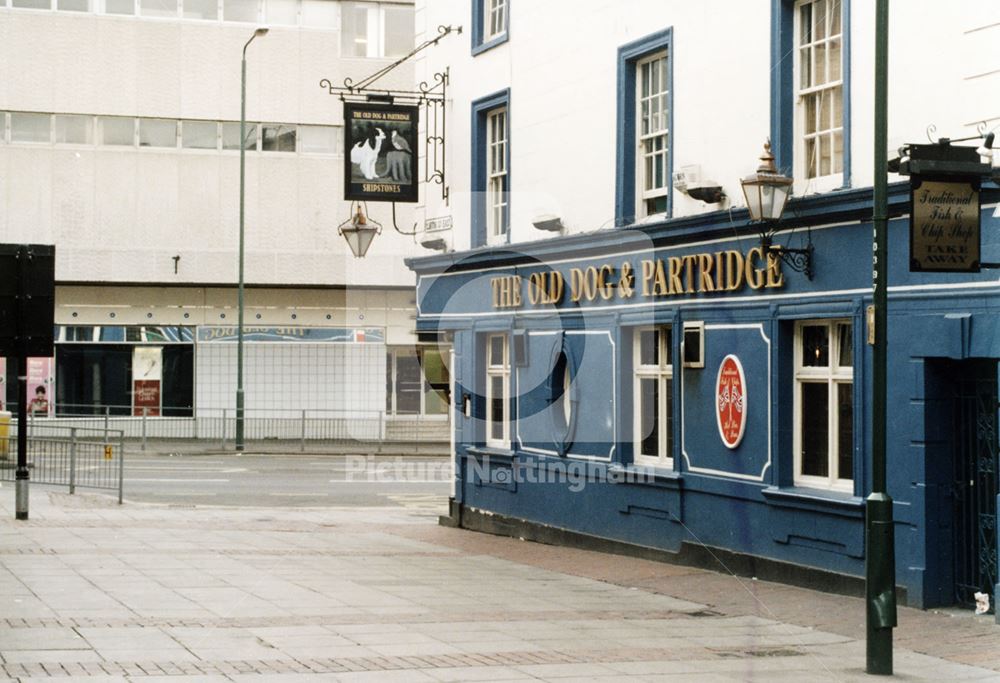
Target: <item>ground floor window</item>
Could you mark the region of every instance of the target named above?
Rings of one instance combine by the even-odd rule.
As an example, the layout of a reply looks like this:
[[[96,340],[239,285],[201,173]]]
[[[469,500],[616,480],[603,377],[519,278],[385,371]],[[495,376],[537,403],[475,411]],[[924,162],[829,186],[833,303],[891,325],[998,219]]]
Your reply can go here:
[[[633,369],[634,459],[636,463],[672,467],[673,436],[670,428],[672,412],[672,351],[671,330],[670,326],[638,327],[633,332]]]
[[[506,334],[491,334],[485,336],[486,342],[485,354],[486,360],[485,387],[486,409],[485,424],[487,445],[505,448],[510,444],[510,400],[510,386],[509,342]]]
[[[54,359],[33,359],[36,368],[29,366],[29,385],[35,405],[32,413],[41,415],[39,389],[31,386],[33,380],[44,385],[48,416],[96,415],[140,415],[144,412],[150,416],[192,416],[194,400],[194,328],[174,326],[77,326],[56,327]],[[17,382],[6,382],[7,404],[16,406]],[[7,359],[6,377],[16,377],[15,360]],[[43,378],[33,377],[40,366]]]
[[[795,477],[797,484],[851,490],[853,479],[854,426],[853,421],[853,332],[850,320],[802,321],[795,325],[795,418],[794,445],[796,458]]]
[[[446,352],[437,347],[395,348],[387,351],[386,360],[386,415],[446,415],[450,400],[449,391],[449,371],[443,356]]]

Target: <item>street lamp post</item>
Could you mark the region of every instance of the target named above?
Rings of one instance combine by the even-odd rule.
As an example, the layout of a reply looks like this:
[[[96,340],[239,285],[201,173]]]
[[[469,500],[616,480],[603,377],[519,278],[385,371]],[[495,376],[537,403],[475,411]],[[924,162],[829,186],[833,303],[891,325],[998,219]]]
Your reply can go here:
[[[246,126],[246,52],[249,45],[256,37],[265,35],[270,30],[266,27],[258,27],[243,47],[241,67],[240,169],[239,226],[238,304],[237,360],[236,424],[235,445],[236,451],[243,451],[245,446],[244,431],[244,417],[245,402],[243,376],[244,366],[243,354],[244,330],[244,266],[245,244],[245,161]]]

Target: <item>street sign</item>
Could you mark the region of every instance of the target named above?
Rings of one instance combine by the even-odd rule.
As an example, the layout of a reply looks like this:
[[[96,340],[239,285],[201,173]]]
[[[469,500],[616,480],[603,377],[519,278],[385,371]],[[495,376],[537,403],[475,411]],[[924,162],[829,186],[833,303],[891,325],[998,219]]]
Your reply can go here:
[[[54,306],[54,279],[55,249],[53,245],[22,245],[0,244],[0,356],[49,357],[53,356]]]

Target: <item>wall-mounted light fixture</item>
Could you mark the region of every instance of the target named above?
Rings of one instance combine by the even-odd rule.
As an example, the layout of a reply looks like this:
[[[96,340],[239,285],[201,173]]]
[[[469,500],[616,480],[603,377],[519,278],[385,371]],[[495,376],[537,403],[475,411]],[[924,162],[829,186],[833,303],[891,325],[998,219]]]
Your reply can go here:
[[[762,248],[769,254],[773,254],[797,272],[803,272],[810,281],[813,276],[812,260],[813,248],[811,239],[805,248],[793,248],[772,245],[774,234],[792,190],[793,179],[778,173],[771,150],[770,141],[767,141],[760,159],[761,163],[756,172],[742,179],[741,183],[752,222],[757,224]]]

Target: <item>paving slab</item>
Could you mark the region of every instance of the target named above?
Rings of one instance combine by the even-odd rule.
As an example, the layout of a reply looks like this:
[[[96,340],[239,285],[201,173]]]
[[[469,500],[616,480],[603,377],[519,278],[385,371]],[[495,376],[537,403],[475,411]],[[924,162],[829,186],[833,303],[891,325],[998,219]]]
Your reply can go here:
[[[864,680],[863,606],[859,601],[761,582],[750,583],[722,574],[486,536],[437,526],[433,518],[400,508],[175,507],[147,504],[107,505],[99,496],[52,494],[33,488],[31,521],[14,522],[11,489],[0,489],[0,681],[168,681],[499,681],[841,681]],[[897,680],[1000,681],[1000,632],[977,621],[902,609],[896,658]]]

